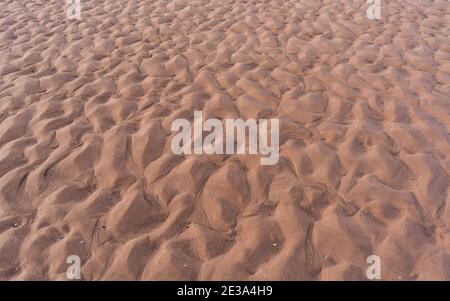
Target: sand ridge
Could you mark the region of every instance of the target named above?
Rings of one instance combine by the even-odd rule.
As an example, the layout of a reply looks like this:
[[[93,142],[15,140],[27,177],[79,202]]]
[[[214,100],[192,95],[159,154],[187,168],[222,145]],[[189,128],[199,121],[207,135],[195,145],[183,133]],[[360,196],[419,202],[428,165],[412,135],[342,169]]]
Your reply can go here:
[[[450,209],[447,205],[450,171],[450,81],[449,4],[443,0],[382,0],[382,20],[367,20],[367,1],[305,0],[186,0],[120,1],[82,0],[81,20],[66,19],[64,0],[2,0],[0,16],[0,279],[19,280],[66,279],[66,258],[74,253],[81,258],[83,280],[131,279],[210,280],[298,280],[365,279],[368,255],[381,256],[382,279],[450,279]],[[280,118],[280,160],[276,166],[260,166],[258,157],[245,155],[203,155],[175,156],[170,150],[172,120],[179,118],[192,119],[195,110],[201,110],[205,118]]]

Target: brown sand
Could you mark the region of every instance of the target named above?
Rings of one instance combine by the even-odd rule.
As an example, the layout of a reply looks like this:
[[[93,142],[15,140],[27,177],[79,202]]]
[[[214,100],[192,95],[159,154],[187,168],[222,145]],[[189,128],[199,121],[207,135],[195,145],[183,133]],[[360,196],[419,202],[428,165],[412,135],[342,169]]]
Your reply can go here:
[[[121,1],[82,0],[82,20],[68,20],[63,0],[1,0],[0,17],[0,279],[66,279],[66,257],[73,254],[81,257],[83,279],[288,279],[365,279],[368,255],[381,257],[382,279],[450,279],[450,209],[447,205],[450,176],[450,7],[445,0],[382,0],[382,20],[368,20],[366,1],[308,0],[187,0]],[[280,118],[280,162],[273,166],[261,166],[256,156],[174,156],[170,149],[172,120],[182,117],[191,118],[194,110],[202,110],[206,118],[257,118],[261,116]]]

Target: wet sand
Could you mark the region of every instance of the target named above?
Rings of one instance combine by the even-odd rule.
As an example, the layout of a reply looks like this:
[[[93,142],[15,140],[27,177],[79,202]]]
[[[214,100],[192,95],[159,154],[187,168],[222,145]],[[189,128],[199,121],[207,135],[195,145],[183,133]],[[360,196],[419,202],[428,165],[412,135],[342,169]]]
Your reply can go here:
[[[81,0],[81,20],[68,20],[64,0],[2,0],[0,15],[0,280],[66,280],[67,256],[80,256],[82,278],[88,280],[347,280],[366,279],[367,256],[380,256],[382,280],[450,279],[450,210],[449,206],[450,156],[450,8],[447,1],[437,0],[382,1],[381,20],[368,20],[366,1],[306,0],[231,1],[227,0],[157,1]],[[170,149],[172,121],[178,118],[191,119],[195,110],[202,111],[205,118],[278,118],[280,122],[280,161],[274,166],[262,166],[257,155],[174,155]]]

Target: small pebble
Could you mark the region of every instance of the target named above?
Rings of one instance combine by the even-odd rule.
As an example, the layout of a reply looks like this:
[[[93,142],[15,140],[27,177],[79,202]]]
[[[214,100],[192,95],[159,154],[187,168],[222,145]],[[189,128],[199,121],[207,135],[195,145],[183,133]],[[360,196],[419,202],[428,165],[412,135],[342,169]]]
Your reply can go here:
[[[13,226],[15,228],[19,227],[19,224],[18,223],[14,223]]]

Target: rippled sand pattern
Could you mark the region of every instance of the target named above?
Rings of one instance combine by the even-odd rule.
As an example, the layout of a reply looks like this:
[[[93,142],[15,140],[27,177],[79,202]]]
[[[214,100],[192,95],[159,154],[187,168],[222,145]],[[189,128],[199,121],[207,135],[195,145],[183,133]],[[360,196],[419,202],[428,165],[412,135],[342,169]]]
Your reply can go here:
[[[0,14],[0,279],[65,279],[69,254],[81,257],[83,279],[175,279],[293,280],[366,279],[367,257],[373,254],[381,257],[382,279],[450,279],[450,209],[448,205],[450,173],[450,8],[448,0],[382,0],[382,20],[370,20],[366,17],[367,1],[271,0],[108,1],[82,0],[82,20],[68,20],[62,0],[2,0]],[[205,118],[280,118],[280,160],[276,166],[262,166],[257,155],[198,155],[174,156],[170,149],[172,121],[177,118],[192,118],[194,110],[202,110]]]

